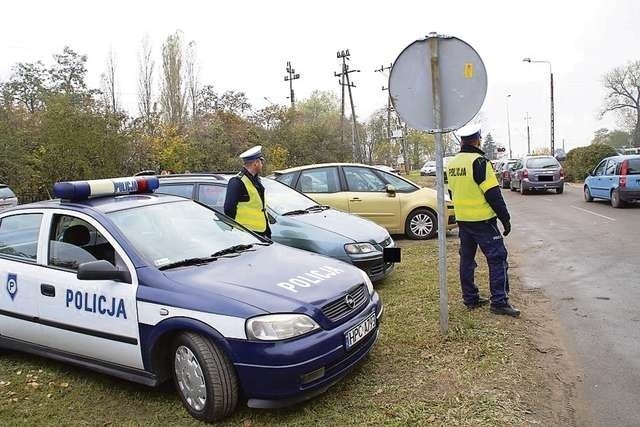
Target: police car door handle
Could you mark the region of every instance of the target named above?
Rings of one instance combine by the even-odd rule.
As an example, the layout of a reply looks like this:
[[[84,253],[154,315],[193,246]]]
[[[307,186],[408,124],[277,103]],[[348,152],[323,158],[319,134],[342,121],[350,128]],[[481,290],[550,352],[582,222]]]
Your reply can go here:
[[[49,297],[55,297],[55,289],[54,285],[44,284],[45,283],[41,284],[41,291],[42,295]]]

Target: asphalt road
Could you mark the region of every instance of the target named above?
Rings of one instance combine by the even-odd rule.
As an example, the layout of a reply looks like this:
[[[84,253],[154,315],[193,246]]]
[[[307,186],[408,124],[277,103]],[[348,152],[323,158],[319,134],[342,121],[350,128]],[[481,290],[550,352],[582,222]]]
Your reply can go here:
[[[518,274],[526,287],[541,288],[552,301],[552,309],[564,327],[569,347],[573,352],[582,381],[578,386],[595,425],[610,426],[637,426],[640,421],[640,205],[622,209],[613,209],[606,201],[587,203],[583,200],[581,186],[566,186],[564,194],[559,195],[554,192],[523,196],[518,193],[502,190],[511,213],[513,230],[507,241],[508,249],[516,254]]]

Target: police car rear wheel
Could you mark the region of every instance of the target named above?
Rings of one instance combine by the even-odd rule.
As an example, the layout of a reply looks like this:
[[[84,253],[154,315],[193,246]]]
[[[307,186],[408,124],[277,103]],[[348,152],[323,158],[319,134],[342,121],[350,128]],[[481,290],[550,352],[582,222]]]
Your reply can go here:
[[[183,333],[177,337],[173,349],[174,382],[184,406],[193,417],[203,421],[215,421],[229,415],[236,407],[239,393],[236,375],[232,365],[224,353],[211,341],[195,333]]]
[[[419,240],[432,238],[436,235],[437,229],[437,222],[436,215],[426,209],[417,209],[410,214],[406,220],[405,229],[406,234],[410,239]]]

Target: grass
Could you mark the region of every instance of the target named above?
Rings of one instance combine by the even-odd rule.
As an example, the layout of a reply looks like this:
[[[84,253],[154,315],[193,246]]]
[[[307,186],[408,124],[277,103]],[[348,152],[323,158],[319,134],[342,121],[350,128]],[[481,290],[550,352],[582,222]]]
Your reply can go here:
[[[377,285],[386,309],[379,342],[367,359],[347,377],[323,395],[309,402],[284,410],[253,410],[242,407],[222,425],[280,425],[297,426],[320,425],[414,425],[421,424],[448,425],[512,425],[538,423],[531,411],[537,406],[530,391],[541,387],[539,375],[528,359],[531,347],[523,321],[494,317],[485,309],[470,312],[462,305],[457,277],[457,242],[451,237],[448,247],[449,268],[450,332],[445,338],[440,335],[438,326],[437,241],[419,242],[400,241],[403,251],[403,261],[387,280]],[[176,394],[169,386],[152,389],[32,356],[10,353],[0,355],[0,425],[197,425],[182,407]],[[486,292],[486,267],[479,261],[478,281]]]

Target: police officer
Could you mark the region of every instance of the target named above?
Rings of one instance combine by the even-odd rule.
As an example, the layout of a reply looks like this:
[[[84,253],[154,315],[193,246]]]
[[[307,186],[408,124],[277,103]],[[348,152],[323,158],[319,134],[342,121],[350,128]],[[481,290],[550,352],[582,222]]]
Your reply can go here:
[[[503,239],[511,231],[510,216],[502,195],[493,167],[480,148],[481,130],[478,125],[468,125],[458,131],[461,141],[461,151],[447,164],[448,184],[451,191],[459,231],[460,245],[460,277],[464,303],[468,308],[473,309],[487,304],[489,300],[480,296],[474,280],[474,273],[476,266],[475,257],[478,245],[486,258],[489,267],[491,300],[490,311],[501,315],[520,316],[520,311],[510,305],[508,301],[509,288],[507,254]],[[504,230],[502,236],[497,226],[497,218],[502,223]]]
[[[240,154],[244,166],[237,176],[230,179],[227,188],[224,210],[225,214],[256,233],[269,238],[271,237],[271,232],[265,209],[265,190],[260,180],[260,174],[262,171],[265,159],[262,153],[262,146],[256,146]]]

